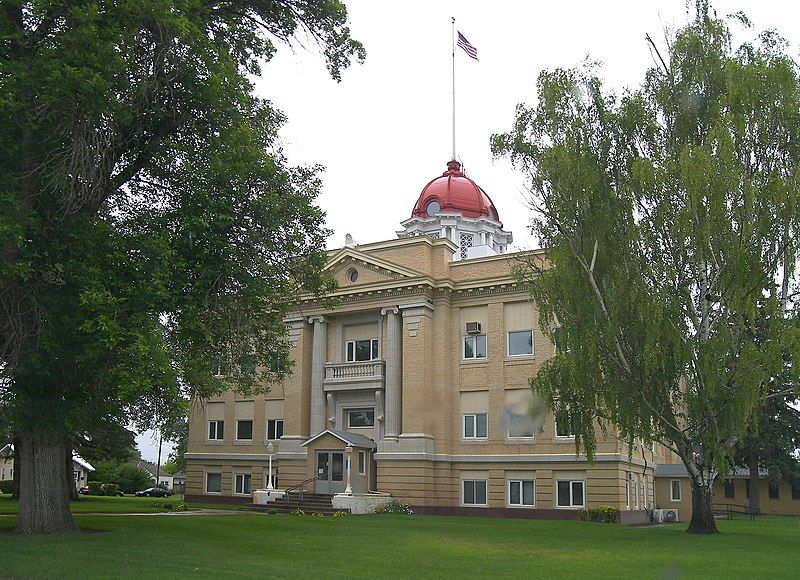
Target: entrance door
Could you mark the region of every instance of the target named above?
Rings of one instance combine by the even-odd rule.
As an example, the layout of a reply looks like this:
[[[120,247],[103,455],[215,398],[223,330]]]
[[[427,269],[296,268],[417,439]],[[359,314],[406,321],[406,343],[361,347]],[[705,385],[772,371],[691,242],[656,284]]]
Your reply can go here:
[[[344,455],[342,452],[330,451],[317,451],[316,459],[317,479],[314,487],[316,493],[325,494],[331,494],[343,492],[345,488],[344,477]]]

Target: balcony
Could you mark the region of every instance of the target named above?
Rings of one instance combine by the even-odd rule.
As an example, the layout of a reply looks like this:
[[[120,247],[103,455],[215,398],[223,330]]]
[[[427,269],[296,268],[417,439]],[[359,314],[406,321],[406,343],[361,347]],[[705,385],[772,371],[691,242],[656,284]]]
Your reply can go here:
[[[381,360],[374,361],[341,363],[329,363],[325,365],[325,371],[323,385],[324,391],[338,391],[358,389],[367,389],[384,388],[385,374],[385,361]]]

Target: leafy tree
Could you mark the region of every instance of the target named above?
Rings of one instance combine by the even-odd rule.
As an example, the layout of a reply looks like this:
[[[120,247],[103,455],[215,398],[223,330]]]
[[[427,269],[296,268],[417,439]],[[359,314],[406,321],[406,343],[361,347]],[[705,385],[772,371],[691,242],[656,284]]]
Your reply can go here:
[[[110,483],[118,485],[124,493],[129,494],[151,487],[151,483],[150,474],[145,470],[130,463],[125,463],[117,461],[110,461],[101,463],[95,466],[96,470],[89,474],[89,480],[104,483]]]
[[[800,89],[797,67],[774,32],[762,34],[758,45],[745,44],[734,51],[726,23],[711,16],[707,2],[697,1],[695,19],[673,37],[663,57],[653,44],[657,66],[649,71],[641,87],[619,99],[604,92],[593,66],[541,73],[538,84],[539,102],[535,108],[519,107],[513,131],[493,138],[494,152],[507,155],[530,179],[533,227],[546,253],[519,270],[540,310],[542,330],[556,342],[557,351],[531,383],[558,412],[571,411],[577,442],[591,458],[595,449],[594,424],[611,425],[622,438],[662,442],[686,465],[691,483],[693,511],[689,533],[717,533],[711,506],[712,481],[731,467],[734,449],[785,367],[798,368],[798,334],[786,323],[798,254],[798,160],[800,156]]]
[[[321,48],[335,80],[353,58],[363,59],[363,47],[350,37],[345,6],[336,0],[185,0],[181,2],[7,0],[0,11],[0,291],[0,355],[7,394],[11,401],[21,477],[18,534],[63,533],[75,529],[67,501],[66,471],[48,468],[65,457],[74,442],[67,436],[99,421],[135,426],[137,430],[162,427],[185,413],[185,401],[231,388],[254,393],[269,377],[282,377],[288,350],[282,318],[298,288],[323,293],[333,284],[321,271],[325,261],[323,214],[313,203],[319,189],[318,168],[289,168],[275,139],[284,117],[266,101],[255,96],[250,78],[275,53],[277,43],[312,38]],[[251,356],[258,368],[252,373],[235,366],[224,382],[216,373],[222,361],[238,361]]]
[[[130,461],[136,457],[136,449],[135,434],[124,426],[117,423],[109,423],[98,421],[90,425],[87,425],[85,429],[72,435],[75,451],[84,458],[91,463],[107,461]]]

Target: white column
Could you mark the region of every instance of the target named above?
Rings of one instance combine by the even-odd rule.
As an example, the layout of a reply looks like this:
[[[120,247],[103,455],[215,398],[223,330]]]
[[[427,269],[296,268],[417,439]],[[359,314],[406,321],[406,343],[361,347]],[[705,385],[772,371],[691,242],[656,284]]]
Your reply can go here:
[[[324,430],[326,422],[325,411],[325,400],[323,386],[326,358],[327,321],[321,316],[308,318],[309,322],[313,324],[312,354],[311,369],[311,388],[310,435],[312,436]]]
[[[384,437],[388,439],[397,439],[401,431],[402,345],[402,322],[398,307],[387,309],[382,309],[381,314],[387,316],[387,345],[385,357],[386,368],[385,384]]]
[[[346,470],[346,487],[344,491],[345,494],[352,494],[351,479],[351,459],[353,448],[351,445],[347,445],[345,449],[346,453],[346,464],[345,462]]]
[[[269,456],[268,482],[266,489],[270,490],[274,489],[273,483],[273,479],[272,462],[274,450],[274,446],[272,442],[270,442],[267,447],[268,452]]]

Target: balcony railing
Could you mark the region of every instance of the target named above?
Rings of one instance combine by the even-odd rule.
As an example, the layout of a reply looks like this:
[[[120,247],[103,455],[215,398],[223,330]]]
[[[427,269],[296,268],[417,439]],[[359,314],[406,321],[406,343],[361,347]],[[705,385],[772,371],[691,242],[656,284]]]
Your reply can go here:
[[[381,360],[374,361],[341,363],[332,363],[326,364],[325,369],[324,383],[326,386],[339,384],[366,383],[373,384],[377,382],[383,386],[384,376],[385,362]]]

